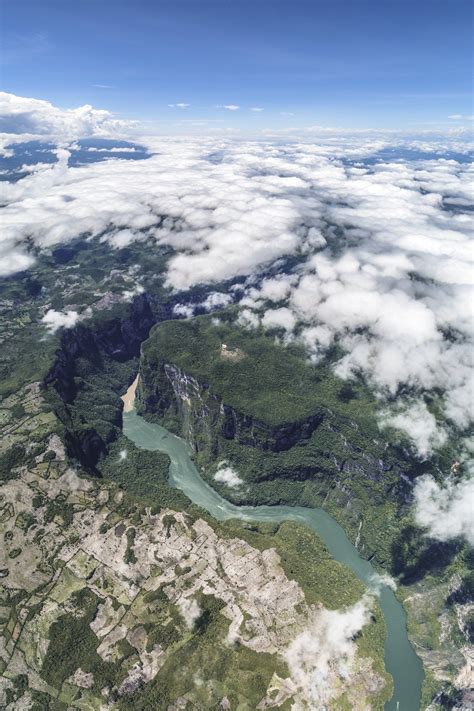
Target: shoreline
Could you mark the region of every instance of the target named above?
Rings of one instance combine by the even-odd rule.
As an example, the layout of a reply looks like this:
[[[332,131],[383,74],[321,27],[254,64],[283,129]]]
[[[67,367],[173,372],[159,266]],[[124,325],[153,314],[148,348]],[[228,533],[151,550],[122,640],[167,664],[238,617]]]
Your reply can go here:
[[[130,412],[134,410],[134,405],[136,397],[136,391],[139,381],[139,374],[137,374],[134,380],[127,390],[125,394],[119,398],[124,402],[123,412]]]

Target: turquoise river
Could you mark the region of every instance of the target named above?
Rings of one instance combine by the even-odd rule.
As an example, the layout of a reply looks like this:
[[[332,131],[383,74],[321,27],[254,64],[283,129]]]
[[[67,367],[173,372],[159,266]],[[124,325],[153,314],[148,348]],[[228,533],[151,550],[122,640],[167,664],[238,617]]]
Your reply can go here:
[[[352,570],[365,585],[373,588],[376,572],[371,564],[362,558],[339,524],[322,509],[284,506],[236,506],[224,499],[202,479],[190,456],[190,450],[186,442],[172,434],[162,427],[148,422],[132,410],[123,414],[123,433],[141,449],[164,451],[171,458],[170,473],[170,483],[184,492],[192,502],[206,510],[217,519],[223,520],[233,518],[251,521],[278,522],[285,520],[294,520],[302,523],[314,530],[324,541],[332,556]],[[385,648],[385,664],[394,681],[394,694],[385,707],[385,711],[419,711],[423,670],[421,662],[411,646],[407,635],[405,611],[390,587],[383,584],[378,594],[387,629]]]

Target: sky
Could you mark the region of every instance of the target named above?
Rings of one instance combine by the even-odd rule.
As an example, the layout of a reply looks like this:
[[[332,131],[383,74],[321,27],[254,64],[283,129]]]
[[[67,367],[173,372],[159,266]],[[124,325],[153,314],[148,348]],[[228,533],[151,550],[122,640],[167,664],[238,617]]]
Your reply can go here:
[[[418,131],[465,126],[472,113],[472,2],[463,0],[257,0],[91,0],[2,0],[2,90],[22,96],[40,98],[63,108],[89,104],[111,111],[118,117],[139,120],[149,130],[186,132],[214,126],[251,132],[266,129],[316,125],[358,128],[392,128]]]

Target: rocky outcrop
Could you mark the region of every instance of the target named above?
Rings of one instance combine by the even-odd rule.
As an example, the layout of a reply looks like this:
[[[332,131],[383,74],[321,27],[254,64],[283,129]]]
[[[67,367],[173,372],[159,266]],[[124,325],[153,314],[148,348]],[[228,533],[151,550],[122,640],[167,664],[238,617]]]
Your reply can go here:
[[[172,363],[163,362],[157,363],[148,361],[142,354],[140,369],[140,383],[138,392],[139,408],[144,412],[156,414],[161,419],[172,417],[181,423],[181,433],[196,451],[207,450],[217,455],[219,437],[236,440],[240,444],[275,452],[288,450],[302,440],[309,438],[324,419],[324,413],[322,409],[301,421],[285,423],[275,426],[238,411],[226,403],[219,394],[212,392],[208,384],[201,383]]]

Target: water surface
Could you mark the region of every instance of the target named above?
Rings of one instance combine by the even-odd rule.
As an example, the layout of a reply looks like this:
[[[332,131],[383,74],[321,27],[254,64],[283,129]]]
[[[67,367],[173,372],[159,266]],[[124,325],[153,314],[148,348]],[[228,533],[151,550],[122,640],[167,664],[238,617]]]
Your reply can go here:
[[[171,485],[181,490],[195,503],[220,520],[235,518],[248,521],[277,522],[292,520],[305,524],[323,539],[333,558],[348,566],[365,585],[372,587],[376,571],[370,563],[362,558],[341,527],[330,515],[320,508],[281,506],[235,506],[222,497],[203,480],[190,457],[190,450],[185,441],[175,436],[159,425],[148,422],[131,410],[123,413],[123,433],[141,449],[164,451],[171,459],[169,479]],[[392,698],[385,706],[385,711],[419,711],[423,670],[421,662],[412,647],[407,636],[405,611],[391,589],[383,584],[379,598],[387,629],[385,648],[385,667],[394,679],[394,693]]]

